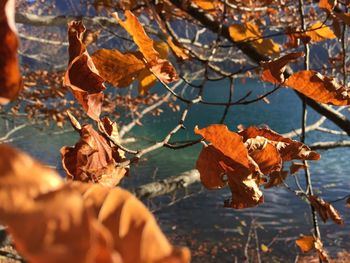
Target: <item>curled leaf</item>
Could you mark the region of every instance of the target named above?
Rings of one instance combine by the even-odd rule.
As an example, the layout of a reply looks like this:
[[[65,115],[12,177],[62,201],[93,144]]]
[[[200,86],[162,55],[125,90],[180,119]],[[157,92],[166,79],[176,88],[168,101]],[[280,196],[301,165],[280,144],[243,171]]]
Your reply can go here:
[[[303,163],[299,163],[293,162],[290,167],[290,173],[291,175],[295,174],[300,170],[302,169],[305,170],[308,168],[308,165],[306,165]]]
[[[311,204],[315,209],[318,213],[325,223],[328,219],[332,219],[336,224],[343,224],[343,221],[339,213],[333,206],[333,205],[325,201],[321,198],[313,195],[310,195],[307,197]]]
[[[304,54],[303,52],[294,52],[289,54],[288,54],[279,58],[278,59],[266,62],[262,62],[260,63],[264,69],[261,78],[263,81],[267,81],[272,83],[274,84],[278,84],[284,82],[284,73],[286,66],[289,62],[293,61],[305,55]]]
[[[335,105],[339,106],[350,105],[350,93],[345,87],[341,85],[333,78],[328,77],[321,74],[317,72],[310,70],[306,70],[304,71],[300,71],[292,75],[286,80],[284,84],[289,87],[293,89],[318,102]]]
[[[86,49],[82,42],[82,33],[86,30],[82,23],[73,21],[69,25],[68,31],[69,33],[69,59],[70,63],[64,77],[64,85],[70,89],[77,100],[83,107],[89,117],[95,120],[99,120],[99,116],[101,112],[103,97],[104,99],[103,91],[105,87],[103,83],[104,79],[100,75]]]
[[[18,39],[16,34],[17,32],[15,24],[15,0],[2,0],[0,3],[0,39],[1,43],[0,50],[0,104],[6,104],[10,101],[16,99],[23,86],[22,79],[19,67],[17,55]]]
[[[62,163],[64,169],[67,175],[67,178],[71,180],[76,180],[84,182],[94,182],[109,186],[113,186],[117,185],[127,172],[126,168],[120,167],[116,167],[119,158],[121,158],[117,150],[112,148],[104,137],[94,130],[91,125],[83,125],[80,134],[80,141],[73,147],[64,147],[61,149]]]
[[[329,258],[327,253],[325,249],[324,250],[323,245],[320,239],[312,236],[303,236],[303,237],[295,241],[296,243],[302,251],[302,252],[306,253],[312,251],[314,248],[318,253],[319,257],[321,258],[322,262],[329,262]]]
[[[279,152],[283,161],[289,161],[294,159],[305,160],[320,160],[320,154],[311,150],[309,147],[302,143],[288,138],[285,138],[281,135],[267,128],[259,128],[252,126],[238,133],[242,136],[247,148],[252,147],[251,144],[259,141],[260,145],[264,141],[273,145],[274,145]],[[256,140],[250,140],[255,139]]]

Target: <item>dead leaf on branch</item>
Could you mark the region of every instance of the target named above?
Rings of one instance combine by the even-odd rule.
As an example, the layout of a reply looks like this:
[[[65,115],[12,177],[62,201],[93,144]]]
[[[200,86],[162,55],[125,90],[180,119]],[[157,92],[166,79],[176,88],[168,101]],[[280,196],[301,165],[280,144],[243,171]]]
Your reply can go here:
[[[261,78],[263,81],[267,81],[272,83],[273,84],[279,84],[284,82],[284,72],[288,63],[293,61],[299,58],[304,56],[304,52],[294,52],[289,54],[288,54],[279,58],[275,60],[271,60],[267,62],[260,62],[260,63],[264,70],[263,71]]]
[[[18,43],[17,32],[15,24],[15,0],[0,0],[0,39],[1,43],[0,50],[0,104],[5,104],[16,99],[19,93],[23,87],[23,83],[18,62],[17,53]]]
[[[0,165],[1,176],[0,185],[0,196],[4,197],[0,205],[1,217],[1,223],[8,225],[8,230],[14,239],[16,247],[22,255],[31,262],[49,262],[88,263],[93,262],[112,263],[188,263],[190,259],[190,254],[187,248],[176,248],[172,247],[158,226],[153,216],[142,203],[131,194],[119,188],[112,188],[94,184],[86,184],[79,182],[64,183],[58,174],[34,161],[28,156],[6,145],[0,145],[0,152],[6,151],[6,154],[1,154]],[[15,206],[7,206],[13,199],[14,186],[18,190],[16,198],[21,194],[26,196]],[[24,162],[24,170],[20,169]]]
[[[255,206],[263,201],[263,197],[261,192],[258,187],[263,184],[268,188],[282,184],[289,172],[281,171],[284,161],[289,161],[294,159],[311,160],[318,160],[321,156],[317,153],[312,151],[304,144],[284,137],[267,128],[261,129],[254,127],[247,128],[237,133],[229,131],[225,125],[215,124],[202,129],[195,128],[195,133],[200,135],[211,144],[202,149],[197,161],[196,166],[199,171],[203,185],[210,189],[216,189],[221,188],[228,184],[232,193],[232,200],[227,201],[224,205],[238,209]],[[264,174],[269,175],[269,182],[262,176]]]
[[[256,24],[248,22],[244,24],[234,24],[229,27],[229,34],[233,41],[238,42],[249,42],[260,54],[267,55],[277,55],[280,53],[280,49],[279,45],[275,43],[272,39],[267,39],[262,37],[260,30]]]
[[[117,185],[127,172],[127,168],[121,167],[117,167],[117,163],[123,158],[119,153],[117,148],[112,148],[108,141],[103,136],[93,129],[92,125],[83,125],[80,131],[80,141],[73,147],[68,147],[66,146],[61,149],[62,164],[68,179],[72,180],[76,180],[84,182],[88,182],[99,183],[108,186],[113,186]]]
[[[349,90],[340,84],[333,78],[325,76],[315,71],[309,70],[300,71],[292,75],[286,80],[284,84],[289,87],[318,102],[323,103],[340,106],[350,105],[350,95]]]
[[[310,37],[311,41],[315,42],[319,42],[330,39],[334,39],[337,37],[336,36],[332,30],[321,22],[319,21],[315,23],[310,27],[307,30],[303,35]]]
[[[148,37],[143,27],[136,17],[132,12],[127,10],[124,14],[126,18],[126,21],[121,20],[116,13],[112,14],[120,24],[132,37],[134,42],[135,42],[144,58],[147,66],[153,74],[154,74],[162,81],[167,84],[178,80],[178,76],[175,69],[170,62],[163,57],[161,53],[161,49],[165,46],[156,48],[157,44],[152,39]]]
[[[306,165],[303,163],[299,163],[293,162],[290,167],[290,173],[291,175],[296,174],[298,171],[302,170],[306,170],[308,167],[308,165]]]
[[[302,251],[302,252],[307,253],[313,250],[314,248],[318,253],[319,257],[321,258],[322,262],[329,262],[329,257],[326,251],[323,247],[321,240],[312,236],[303,236],[303,237],[295,241],[296,243]]]
[[[105,88],[104,83],[103,85],[104,80],[100,75],[86,49],[85,46],[82,42],[82,36],[85,31],[85,28],[82,22],[73,21],[68,24],[69,46],[69,65],[64,77],[64,85],[70,89],[76,99],[83,107],[88,116],[98,122],[100,115],[104,96],[103,92]]]
[[[339,213],[333,206],[333,205],[325,201],[321,198],[313,195],[310,195],[307,197],[311,204],[315,209],[318,213],[322,220],[325,222],[329,219],[331,219],[337,224],[343,224],[343,221]]]

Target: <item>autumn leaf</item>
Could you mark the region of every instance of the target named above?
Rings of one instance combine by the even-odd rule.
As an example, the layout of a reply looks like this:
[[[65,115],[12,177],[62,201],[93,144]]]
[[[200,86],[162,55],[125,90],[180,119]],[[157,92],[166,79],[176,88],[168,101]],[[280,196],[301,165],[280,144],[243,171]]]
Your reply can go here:
[[[348,197],[346,201],[346,205],[349,209],[350,207],[350,197],[349,198]]]
[[[263,71],[261,78],[263,81],[267,81],[272,83],[273,84],[279,84],[284,82],[284,72],[287,64],[305,55],[304,54],[303,52],[294,52],[289,54],[288,54],[277,59],[268,61],[269,62],[260,62],[260,63],[264,70]]]
[[[115,263],[188,263],[190,259],[190,254],[187,248],[173,248],[158,226],[155,219],[145,206],[130,193],[119,188],[111,188],[100,185],[77,182],[64,183],[58,174],[35,161],[25,154],[21,153],[9,146],[2,144],[0,148],[3,157],[0,160],[0,195],[3,199],[0,205],[1,223],[6,224],[18,251],[29,261],[41,263],[47,262],[90,263],[88,262]],[[13,200],[20,198],[14,207]]]
[[[0,3],[0,39],[1,43],[0,50],[0,104],[5,104],[16,99],[19,93],[23,87],[22,79],[18,62],[17,53],[18,43],[17,32],[15,24],[15,0],[2,0]]]
[[[127,172],[127,169],[123,167],[116,167],[116,163],[122,159],[117,149],[113,149],[105,138],[96,131],[95,131],[91,125],[83,125],[80,131],[80,141],[73,147],[68,147],[66,146],[61,149],[62,164],[68,179],[72,180],[76,180],[84,182],[90,182],[99,183],[103,185],[112,186],[117,185]]]
[[[253,47],[255,47],[257,51],[261,54],[266,55],[277,55],[280,53],[280,49],[279,45],[275,43],[272,39],[263,38],[259,29],[258,26],[250,22],[243,24],[237,24],[229,26],[229,34],[233,41],[238,42],[245,42],[250,41]]]
[[[120,24],[132,37],[134,41],[140,50],[147,63],[147,66],[153,74],[154,74],[162,81],[168,84],[179,79],[178,78],[175,68],[171,64],[171,63],[164,58],[159,50],[163,47],[159,47],[157,51],[156,44],[152,39],[148,37],[143,27],[136,17],[129,11],[125,11],[126,21],[120,20],[116,12],[112,14],[117,20]]]
[[[309,166],[303,163],[299,163],[293,162],[290,167],[290,173],[291,175],[295,174],[299,171],[302,170],[306,170],[308,167]]]
[[[335,17],[339,20],[343,22],[348,26],[350,26],[350,13],[342,13],[334,12]]]
[[[317,72],[310,70],[309,71],[305,70],[306,71],[300,71],[292,75],[286,80],[284,84],[289,87],[318,102],[339,106],[350,105],[350,95],[348,91],[345,87],[340,84],[333,78],[325,76]]]
[[[333,206],[333,205],[325,201],[322,198],[312,195],[307,196],[307,197],[311,204],[318,213],[325,223],[328,219],[332,219],[336,224],[343,224],[343,221],[339,213]]]
[[[311,151],[309,147],[302,143],[297,141],[286,138],[279,134],[267,128],[259,128],[252,126],[238,133],[243,137],[243,140],[246,145],[248,149],[257,143],[259,144],[267,143],[274,145],[279,152],[281,157],[283,161],[288,161],[296,159],[299,160],[319,160],[320,156],[317,152]]]
[[[319,2],[319,6],[320,8],[325,10],[329,12],[330,11],[332,10],[335,4],[336,0],[320,0]]]
[[[336,37],[333,31],[327,26],[322,23],[323,22],[318,21],[310,27],[307,30],[304,34],[312,39],[310,41],[317,42],[323,41],[328,39],[332,39],[336,38]]]
[[[320,239],[312,236],[303,236],[303,237],[295,241],[296,243],[302,251],[302,252],[307,253],[313,250],[314,248],[318,253],[319,257],[321,258],[322,262],[329,262],[329,258],[327,253],[325,249],[324,250],[323,245]]]
[[[289,172],[281,170],[283,171],[274,171],[269,174],[269,180],[264,186],[265,189],[268,189],[277,186],[281,185],[284,182],[288,175],[288,173]]]
[[[0,144],[0,196],[1,200],[6,200],[0,203],[0,216],[2,219],[8,214],[19,212],[21,211],[22,205],[32,198],[34,198],[40,194],[45,193],[62,185],[61,179],[59,175],[50,169],[42,165],[36,163],[28,156],[20,152],[6,144]],[[29,177],[28,174],[34,175]]]
[[[206,140],[212,143],[208,146],[203,148],[197,161],[196,166],[200,173],[202,183],[209,189],[221,188],[228,183],[232,193],[232,199],[225,201],[225,206],[240,209],[255,206],[263,202],[263,197],[258,185],[259,179],[251,169],[251,165],[247,150],[244,145],[240,136],[236,133],[229,131],[225,125],[211,125],[206,128],[201,129],[195,128],[195,133],[199,134]],[[227,182],[223,177],[227,173]]]
[[[133,53],[127,53],[123,54],[117,50],[99,49],[91,56],[94,63],[100,74],[106,81],[110,83],[114,86],[122,88],[127,87],[135,80],[140,72],[145,69],[145,65],[143,61]]]
[[[104,97],[103,91],[105,87],[103,83],[104,79],[100,75],[86,49],[82,42],[82,35],[85,30],[85,28],[81,22],[74,21],[68,24],[69,39],[70,43],[69,50],[70,57],[69,58],[70,63],[64,77],[64,85],[69,88],[77,100],[83,107],[89,117],[97,121],[98,121],[102,106],[102,102]]]
[[[88,188],[83,187],[82,192],[85,200],[92,204],[97,217],[99,221],[112,235],[114,242],[114,248],[120,255],[124,263],[145,262],[183,263],[189,262],[190,258],[189,250],[182,248],[173,248],[159,228],[154,217],[141,202],[128,192],[119,188],[110,189],[99,185],[95,185]],[[79,184],[77,188],[81,188]]]

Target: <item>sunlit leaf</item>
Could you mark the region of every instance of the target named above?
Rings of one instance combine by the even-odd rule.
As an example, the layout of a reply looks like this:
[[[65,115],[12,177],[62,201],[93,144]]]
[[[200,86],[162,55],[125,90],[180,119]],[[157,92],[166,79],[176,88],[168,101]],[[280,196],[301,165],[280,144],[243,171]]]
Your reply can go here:
[[[10,101],[16,99],[23,86],[22,79],[19,67],[17,55],[18,41],[16,33],[17,33],[15,22],[15,0],[2,0],[0,3],[0,39],[1,43],[0,48],[0,104],[6,104]]]
[[[309,252],[314,249],[318,252],[319,257],[321,258],[322,262],[329,262],[329,258],[327,253],[325,249],[323,247],[321,240],[312,236],[303,236],[303,237],[295,241],[296,243],[302,251],[302,252],[306,253]]]
[[[335,105],[339,106],[350,105],[350,96],[349,92],[345,87],[340,84],[333,78],[325,76],[317,72],[309,70],[310,71],[300,71],[295,73],[286,80],[284,84],[289,87],[293,89],[318,102]]]
[[[275,43],[272,39],[263,38],[259,29],[258,26],[250,22],[243,24],[239,24],[231,25],[229,28],[230,37],[236,42],[245,42],[250,41],[251,45],[256,48],[258,52],[264,55],[275,55],[279,54],[280,50],[279,45]]]
[[[309,28],[308,29],[305,33],[306,36],[310,37],[313,42],[318,42],[323,41],[328,39],[332,39],[336,38],[336,37],[333,31],[327,26],[322,23],[323,22],[318,21]]]
[[[294,52],[281,57],[275,60],[260,63],[264,69],[261,78],[263,81],[267,81],[272,83],[274,84],[278,84],[284,82],[284,73],[286,66],[289,62],[293,61],[305,55],[304,54],[303,52]]]

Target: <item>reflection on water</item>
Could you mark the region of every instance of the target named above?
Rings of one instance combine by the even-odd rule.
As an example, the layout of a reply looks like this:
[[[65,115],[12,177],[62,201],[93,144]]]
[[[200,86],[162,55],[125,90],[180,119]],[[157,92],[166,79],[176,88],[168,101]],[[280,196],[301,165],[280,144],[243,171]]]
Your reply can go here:
[[[224,199],[230,196],[229,190],[207,191],[197,185],[188,190],[193,195],[170,206],[169,204],[175,196],[166,196],[147,203],[151,208],[158,207],[156,215],[163,229],[177,244],[190,246],[194,255],[193,262],[233,262],[234,256],[241,262],[251,220],[256,219],[259,244],[269,245],[270,251],[262,254],[263,260],[270,262],[283,258],[288,262],[293,261],[298,250],[293,241],[301,234],[309,234],[311,227],[309,208],[307,204],[282,187],[264,190],[265,203],[256,208],[241,210],[226,209],[222,207]],[[252,105],[232,107],[226,123],[233,131],[238,124],[249,125],[266,125],[281,133],[290,131],[299,127],[301,113],[298,100],[291,91],[282,90],[270,97],[271,105],[260,102]],[[122,187],[131,188],[151,181],[174,175],[193,168],[200,149],[198,145],[190,148],[179,150],[162,149],[151,153],[132,168],[131,176],[122,182]],[[349,172],[346,166],[349,156],[349,148],[322,152],[322,161],[311,163],[311,171],[314,183],[315,192],[327,200],[333,200],[345,195],[350,190]],[[32,127],[19,132],[18,136],[24,137],[12,143],[31,154],[43,162],[60,168],[59,148],[65,145],[73,145],[79,136],[72,132],[56,135],[47,135],[47,131]],[[195,125],[202,127],[220,120],[224,109],[222,107],[197,105],[191,110],[185,123],[186,129],[176,136],[176,140],[186,140],[194,138],[193,129]],[[168,110],[158,118],[151,117],[143,121],[144,126],[136,128],[132,135],[145,137],[151,140],[158,140],[168,132],[178,121],[179,113],[174,114]],[[350,246],[349,237],[350,228],[348,224],[341,226],[331,223],[321,224],[321,231],[327,248],[331,253],[340,248],[346,249]],[[218,101],[225,101],[226,83],[214,83],[206,89],[206,96]],[[256,91],[268,89],[261,84],[252,81],[243,86],[236,83],[236,93],[244,94],[251,89]],[[332,136],[315,132],[308,135],[308,143],[318,140],[333,140]],[[345,222],[350,221],[349,209],[346,210],[344,202],[339,202],[334,205],[344,217]],[[310,123],[318,118],[317,114],[309,112]],[[181,198],[188,193],[181,192],[176,195]],[[288,183],[294,188],[294,181],[289,178]],[[140,142],[129,147],[140,147]]]

